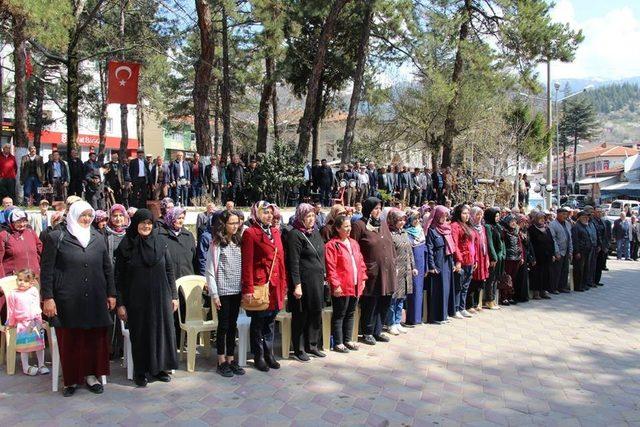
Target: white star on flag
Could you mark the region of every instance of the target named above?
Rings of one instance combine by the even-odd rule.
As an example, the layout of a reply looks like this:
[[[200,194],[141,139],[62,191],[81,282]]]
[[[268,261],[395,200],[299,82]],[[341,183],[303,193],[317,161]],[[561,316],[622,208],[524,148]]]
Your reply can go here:
[[[119,82],[120,86],[125,86],[126,84],[126,80],[120,80]]]

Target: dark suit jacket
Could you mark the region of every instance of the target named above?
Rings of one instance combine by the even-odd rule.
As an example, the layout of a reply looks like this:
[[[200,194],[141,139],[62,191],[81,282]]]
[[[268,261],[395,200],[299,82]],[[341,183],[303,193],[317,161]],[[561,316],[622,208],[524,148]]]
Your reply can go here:
[[[183,176],[180,175],[179,161],[175,160],[170,163],[170,168],[173,181],[178,181],[182,176],[189,181],[191,181],[191,170],[189,162],[183,159]]]
[[[170,184],[173,181],[169,164],[164,163],[160,166],[164,174],[161,184],[166,185]],[[157,174],[158,170],[157,165],[154,164],[152,167],[150,176],[148,181],[152,184],[158,184],[157,179]]]
[[[204,181],[209,189],[210,191],[212,186],[211,173],[212,166],[213,165],[209,164],[205,167],[204,172]],[[219,165],[217,165],[218,171],[218,184],[222,185],[223,183],[223,178],[224,168]]]
[[[202,162],[197,162],[199,170],[199,176],[196,178],[193,173],[193,169],[195,164],[195,162],[191,162],[190,165],[190,175],[192,178],[192,183],[199,184],[197,183],[204,184],[205,181],[204,176],[205,172],[205,168]]]
[[[43,158],[37,154],[34,159],[34,161],[36,164],[36,176],[41,182],[45,179]],[[20,171],[21,169],[20,176],[20,180],[23,185],[26,177],[26,168],[29,161],[29,155],[24,155],[21,160]]]
[[[54,172],[53,165],[54,161],[48,161],[45,165],[45,180],[49,183],[53,183]],[[64,183],[69,181],[68,173],[67,172],[67,168],[64,162],[61,159],[59,162],[60,166],[61,175],[61,179]]]
[[[139,174],[139,160],[140,159],[136,158],[129,161],[129,174],[131,179],[134,180],[138,178]],[[147,161],[143,159],[144,169],[144,173],[145,181],[148,182],[149,180],[149,165]]]

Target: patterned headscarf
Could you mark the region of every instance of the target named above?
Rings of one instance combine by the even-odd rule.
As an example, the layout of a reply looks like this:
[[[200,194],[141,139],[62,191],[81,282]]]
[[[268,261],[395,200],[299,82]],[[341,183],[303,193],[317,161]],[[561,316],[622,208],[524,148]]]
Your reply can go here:
[[[433,219],[431,223],[430,227],[434,229],[444,237],[446,250],[446,255],[452,255],[455,251],[455,243],[452,236],[451,230],[451,226],[445,221],[440,222],[444,218],[446,219],[449,215],[449,209],[443,206],[439,205],[435,207],[433,214]]]
[[[169,205],[173,206],[174,204],[174,200],[169,197],[164,197],[166,198],[162,199],[160,203],[161,214],[163,217],[169,207]]]
[[[411,242],[413,247],[417,246],[425,242],[426,238],[425,233],[420,222],[416,225],[413,224],[415,221],[420,219],[420,215],[418,211],[414,210],[408,210],[407,221],[405,227],[407,233],[410,237]]]
[[[397,208],[393,208],[388,212],[386,221],[388,225],[391,230],[397,230],[396,223],[402,218],[406,216],[405,212]]]
[[[102,210],[96,210],[95,212],[94,223],[97,224],[101,222],[101,221],[105,221],[108,220],[108,213]]]
[[[15,230],[13,223],[18,221],[22,219],[27,219],[27,215],[26,212],[21,209],[17,208],[13,208],[9,213],[8,216],[8,220],[10,227],[12,231],[16,231]]]
[[[253,205],[251,209],[250,220],[254,223],[258,225],[263,225],[258,217],[260,212],[270,209],[272,210],[272,213],[275,213],[276,205],[263,200],[257,202]]]
[[[478,213],[483,213],[483,209],[480,207],[475,205],[470,208],[470,221],[473,227],[477,234],[477,239],[479,239],[480,244],[483,255],[486,255],[487,249],[486,233],[484,229],[483,220],[483,215],[481,215],[479,220],[476,219]]]
[[[181,207],[174,207],[167,210],[164,216],[164,221],[166,225],[169,229],[175,233],[178,233],[181,229],[181,227],[176,227],[175,223],[179,216],[183,214],[186,210]]]
[[[110,212],[110,220],[107,226],[110,231],[114,232],[114,234],[124,233],[126,229],[129,225],[131,220],[129,215],[126,209],[123,205],[119,204],[115,204],[111,207]],[[117,212],[121,212],[125,219],[125,222],[122,226],[118,227],[115,226],[112,221],[113,215]]]
[[[547,227],[546,226],[546,222],[542,224],[542,227],[539,223],[540,218],[541,219],[545,219],[546,221],[546,214],[543,212],[538,210],[534,210],[530,213],[531,223],[532,225],[536,227],[539,231],[545,232]]]
[[[314,207],[310,204],[306,203],[302,203],[297,206],[294,217],[293,227],[297,230],[303,233],[307,234],[311,234],[313,231],[313,225],[311,229],[307,229],[304,224],[304,219],[309,213],[314,211]]]

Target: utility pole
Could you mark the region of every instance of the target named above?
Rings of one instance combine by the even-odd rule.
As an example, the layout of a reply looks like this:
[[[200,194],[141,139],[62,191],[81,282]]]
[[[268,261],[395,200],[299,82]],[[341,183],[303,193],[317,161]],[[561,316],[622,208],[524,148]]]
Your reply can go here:
[[[552,128],[552,114],[551,91],[551,68],[550,59],[547,62],[547,108],[547,130],[549,136]],[[552,170],[553,150],[551,145],[547,154],[547,159],[546,178],[548,184],[552,185],[553,177]],[[546,193],[546,208],[550,209],[552,205],[552,191]]]

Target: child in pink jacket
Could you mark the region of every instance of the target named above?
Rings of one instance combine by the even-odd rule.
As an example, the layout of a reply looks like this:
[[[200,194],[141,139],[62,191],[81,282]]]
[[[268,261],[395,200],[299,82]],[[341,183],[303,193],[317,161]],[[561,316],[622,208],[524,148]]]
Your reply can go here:
[[[38,374],[48,374],[49,370],[44,364],[44,340],[42,326],[42,315],[39,292],[35,275],[32,270],[24,269],[17,273],[17,288],[7,293],[6,297],[7,309],[7,317],[6,326],[15,327],[17,332],[16,343],[16,350],[20,353],[23,371],[27,375],[34,376]],[[37,367],[29,365],[29,356],[30,352],[36,352],[38,363]]]

